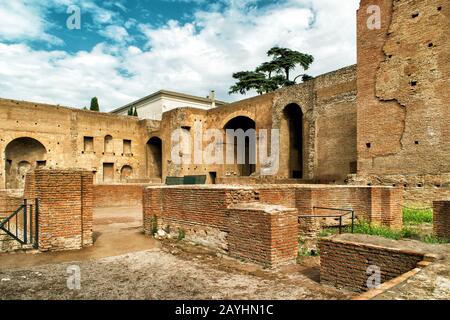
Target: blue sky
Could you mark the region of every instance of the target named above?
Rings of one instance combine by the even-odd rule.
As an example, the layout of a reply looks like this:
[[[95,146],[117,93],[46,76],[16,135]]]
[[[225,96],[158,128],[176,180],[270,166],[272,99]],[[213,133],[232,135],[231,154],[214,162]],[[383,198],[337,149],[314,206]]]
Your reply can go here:
[[[239,95],[227,95],[228,89],[233,83],[232,72],[252,69],[267,59],[265,53],[271,46],[278,45],[313,54],[316,60],[309,73],[316,75],[356,63],[355,16],[359,0],[285,0],[279,1],[257,0],[220,0],[216,1],[196,0],[18,0],[10,1],[0,0],[0,97],[51,103],[80,107],[86,106],[93,95],[98,97],[103,111],[107,111],[132,101],[157,90],[166,89],[204,96],[212,89],[216,90],[220,99],[230,101],[241,99]],[[65,23],[70,16],[66,11],[71,5],[81,10],[81,30],[70,30]]]

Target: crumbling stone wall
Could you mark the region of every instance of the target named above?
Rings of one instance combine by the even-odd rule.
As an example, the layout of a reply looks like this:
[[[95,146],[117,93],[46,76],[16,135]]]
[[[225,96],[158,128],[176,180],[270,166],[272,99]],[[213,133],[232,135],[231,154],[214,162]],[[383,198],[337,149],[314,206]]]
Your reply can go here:
[[[450,201],[434,201],[433,204],[433,232],[436,237],[443,239],[450,240]]]
[[[449,30],[450,26],[450,8],[447,1],[441,0],[422,1],[362,0],[358,15],[358,92],[357,96],[358,110],[357,122],[358,132],[357,144],[358,156],[358,182],[363,183],[404,186],[408,203],[425,202],[430,205],[435,193],[450,196],[450,111],[448,107],[450,100],[450,66],[449,62],[450,48]],[[370,15],[367,10],[370,5],[378,5],[381,9],[381,29],[370,30],[366,25]]]
[[[363,292],[370,289],[366,283],[375,284],[374,281],[370,281],[369,277],[374,275],[376,271],[380,272],[380,284],[397,277],[417,267],[418,263],[424,260],[426,254],[419,251],[418,252],[403,248],[392,241],[375,237],[360,235],[342,235],[319,239],[320,254],[320,279],[321,283],[357,292]]]

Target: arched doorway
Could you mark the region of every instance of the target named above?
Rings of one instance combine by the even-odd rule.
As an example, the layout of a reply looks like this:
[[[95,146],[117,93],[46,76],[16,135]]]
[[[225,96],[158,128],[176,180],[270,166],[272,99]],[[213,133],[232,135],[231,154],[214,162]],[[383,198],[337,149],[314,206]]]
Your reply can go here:
[[[133,171],[132,167],[128,165],[124,165],[121,170],[121,182],[127,182],[128,179],[132,178]]]
[[[238,172],[240,176],[251,176],[256,170],[256,131],[255,133],[256,126],[255,122],[251,118],[244,116],[238,116],[228,121],[224,128],[226,135],[226,146],[234,148],[234,164],[237,165]],[[245,141],[239,139],[236,135],[240,128],[245,134]],[[234,130],[235,134],[234,137],[228,135],[227,130]],[[240,150],[239,151],[240,145],[245,147]],[[239,161],[240,159],[245,161]]]
[[[282,132],[285,143],[283,143],[283,151],[288,151],[284,154],[287,156],[288,170],[288,177],[295,179],[302,179],[304,175],[303,168],[303,114],[299,105],[294,103],[286,106],[283,111]]]
[[[5,149],[5,171],[6,189],[23,189],[25,184],[25,177],[27,172],[37,167],[42,167],[46,165],[46,154],[47,152],[45,148],[39,141],[32,138],[25,137],[21,138],[18,138],[10,142]]]
[[[152,137],[147,143],[147,172],[149,178],[162,178],[162,140],[157,137]]]

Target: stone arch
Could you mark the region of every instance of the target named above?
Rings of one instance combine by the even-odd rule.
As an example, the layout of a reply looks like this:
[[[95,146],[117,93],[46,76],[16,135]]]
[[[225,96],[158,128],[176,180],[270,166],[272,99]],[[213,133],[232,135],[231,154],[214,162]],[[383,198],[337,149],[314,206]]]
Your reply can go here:
[[[162,140],[156,136],[149,139],[146,146],[147,168],[147,174],[149,178],[162,178],[163,169],[162,164]]]
[[[42,167],[46,165],[47,153],[46,149],[42,143],[35,139],[27,137],[22,137],[13,140],[5,147],[5,171],[6,189],[23,189],[25,184],[25,177],[27,172],[38,167]]]
[[[284,145],[283,134],[288,134],[281,129],[284,116],[284,111],[287,106],[292,105],[297,105],[300,109],[302,113],[303,141],[303,150],[302,154],[303,156],[302,163],[303,161],[302,179],[314,179],[314,171],[316,155],[316,136],[316,126],[317,110],[314,110],[313,97],[310,95],[305,93],[304,95],[293,98],[285,92],[281,91],[276,96],[272,108],[272,128],[276,129],[280,129],[280,164],[279,177],[287,178],[293,174],[289,172],[289,163],[287,155],[282,152],[290,152],[283,149]]]
[[[238,110],[227,115],[221,122],[221,127],[223,128],[233,119],[239,117],[246,117],[250,119],[255,122],[256,122],[254,119],[254,113],[251,112],[246,110]]]
[[[237,169],[239,176],[250,176],[255,173],[256,169],[256,125],[255,121],[251,118],[243,115],[239,115],[229,120],[223,127],[225,132],[228,130],[237,130],[241,129],[248,134],[252,131],[247,131],[253,129],[254,134],[255,134],[253,143],[249,136],[245,137],[244,147],[242,151],[238,150],[239,145],[239,141],[237,137],[233,137],[233,142],[229,143],[232,137],[225,136],[225,156],[228,148],[233,148],[234,152],[234,164],[227,163],[227,165]],[[243,163],[238,163],[240,158],[245,161],[239,161]],[[240,151],[244,154],[239,154]]]
[[[121,173],[120,178],[122,182],[126,182],[127,180],[132,178],[133,172],[133,168],[129,165],[124,165],[121,169]]]
[[[106,154],[110,154],[114,153],[113,141],[113,137],[110,135],[106,135],[104,139],[104,153]]]
[[[304,153],[304,124],[302,108],[297,103],[291,103],[284,107],[280,121],[281,153],[283,156],[288,178],[301,179],[304,177],[303,167]]]

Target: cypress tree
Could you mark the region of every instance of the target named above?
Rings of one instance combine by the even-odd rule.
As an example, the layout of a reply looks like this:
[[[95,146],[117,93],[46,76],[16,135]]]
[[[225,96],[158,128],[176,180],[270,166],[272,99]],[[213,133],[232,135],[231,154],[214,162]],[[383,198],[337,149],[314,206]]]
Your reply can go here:
[[[100,111],[97,97],[93,97],[91,100],[90,110],[93,111]]]

